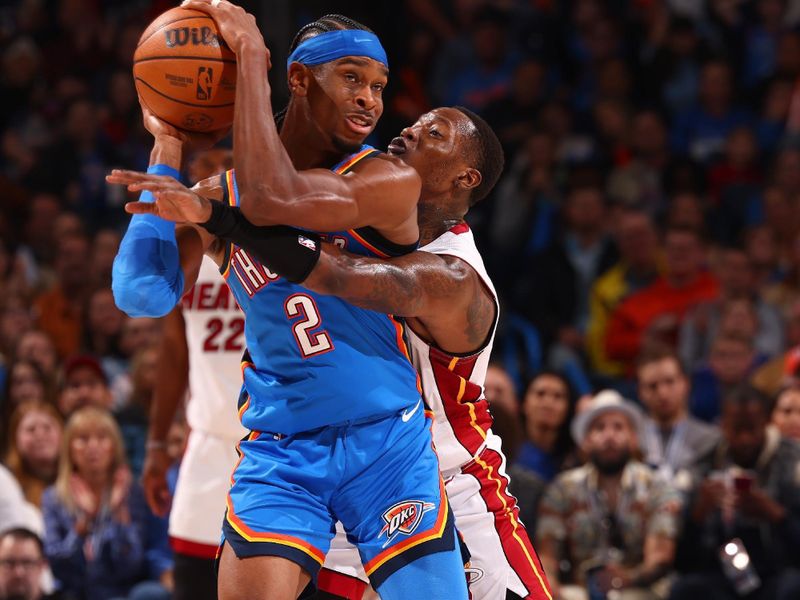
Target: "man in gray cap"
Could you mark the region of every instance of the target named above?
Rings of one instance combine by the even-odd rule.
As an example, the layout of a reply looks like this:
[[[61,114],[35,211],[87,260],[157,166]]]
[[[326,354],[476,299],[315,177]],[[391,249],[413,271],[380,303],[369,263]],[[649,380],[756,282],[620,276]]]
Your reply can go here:
[[[674,558],[681,498],[673,487],[646,465],[636,460],[642,417],[640,409],[614,391],[606,390],[597,394],[587,409],[574,418],[571,431],[575,441],[588,458],[586,465],[563,472],[546,492],[541,504],[537,535],[541,559],[553,587],[554,596],[566,600],[585,600],[589,598],[604,597],[626,600],[660,600],[668,595],[668,578]]]

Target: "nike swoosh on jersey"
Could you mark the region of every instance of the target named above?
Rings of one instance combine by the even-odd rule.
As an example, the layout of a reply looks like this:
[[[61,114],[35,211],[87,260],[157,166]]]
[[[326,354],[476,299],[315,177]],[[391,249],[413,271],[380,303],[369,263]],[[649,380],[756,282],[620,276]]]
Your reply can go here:
[[[408,422],[418,409],[421,403],[421,399],[420,401],[419,399],[417,403],[411,412],[404,411],[402,415],[401,416],[402,421],[404,422]]]

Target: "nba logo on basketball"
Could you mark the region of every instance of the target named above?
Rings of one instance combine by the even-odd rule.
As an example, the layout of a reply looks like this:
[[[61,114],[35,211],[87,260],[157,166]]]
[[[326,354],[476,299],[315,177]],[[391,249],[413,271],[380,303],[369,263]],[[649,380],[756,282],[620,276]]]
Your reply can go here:
[[[200,66],[197,74],[196,95],[197,100],[209,100],[211,96],[213,75],[213,67]]]
[[[396,504],[383,513],[382,518],[386,522],[378,537],[387,534],[387,543],[392,540],[395,535],[399,534],[410,535],[415,531],[422,519],[424,513],[435,508],[435,505],[431,503],[424,503],[420,501],[406,501]]]

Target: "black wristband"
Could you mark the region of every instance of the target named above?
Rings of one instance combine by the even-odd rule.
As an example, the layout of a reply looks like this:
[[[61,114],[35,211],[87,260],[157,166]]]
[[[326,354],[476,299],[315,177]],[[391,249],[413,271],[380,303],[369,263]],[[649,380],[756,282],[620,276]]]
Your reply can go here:
[[[222,202],[211,201],[212,211],[210,219],[200,225],[212,234],[243,249],[272,271],[293,283],[300,283],[306,279],[318,261],[321,250],[321,241],[318,234],[286,226],[257,226],[248,221],[239,207],[234,207]]]

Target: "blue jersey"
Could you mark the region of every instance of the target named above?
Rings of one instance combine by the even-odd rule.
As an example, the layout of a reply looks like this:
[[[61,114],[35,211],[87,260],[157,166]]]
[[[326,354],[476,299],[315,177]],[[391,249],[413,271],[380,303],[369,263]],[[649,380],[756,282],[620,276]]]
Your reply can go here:
[[[239,409],[242,424],[250,430],[292,434],[322,427],[380,418],[415,405],[422,394],[417,374],[410,361],[402,321],[389,315],[356,307],[336,297],[318,294],[291,283],[271,272],[238,246],[231,245],[222,273],[245,316],[245,337],[247,348],[242,364],[243,385]],[[370,228],[324,234],[324,238],[356,254],[384,257],[412,252],[417,245],[403,246],[391,244]],[[349,157],[332,170],[344,174],[358,162],[378,152],[365,145],[361,151]],[[234,205],[239,203],[234,171],[224,173],[225,200]]]

